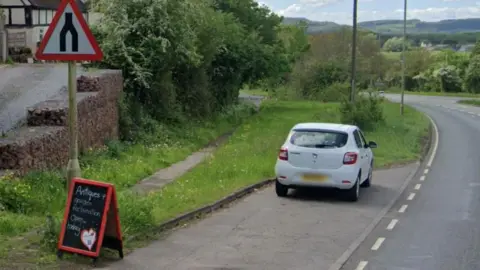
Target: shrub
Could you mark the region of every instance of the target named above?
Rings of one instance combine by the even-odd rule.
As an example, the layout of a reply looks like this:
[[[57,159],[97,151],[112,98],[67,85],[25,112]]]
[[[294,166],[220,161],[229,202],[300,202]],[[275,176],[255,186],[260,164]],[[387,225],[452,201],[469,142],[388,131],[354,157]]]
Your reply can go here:
[[[324,102],[339,102],[345,99],[348,99],[350,94],[351,88],[350,84],[346,83],[339,83],[337,82],[327,87],[321,91],[318,95],[318,99]]]
[[[464,85],[464,89],[469,92],[474,93],[479,93],[480,91],[480,55],[476,55],[478,56],[475,56],[471,59],[465,75]]]
[[[378,98],[372,95],[366,97],[363,95],[358,95],[356,98],[356,102],[353,104],[346,99],[343,100],[340,107],[341,119],[342,123],[348,124],[352,124],[357,126],[364,130],[373,130],[376,126],[384,121],[383,109],[381,106],[382,101]]]
[[[343,66],[335,62],[329,62],[325,63],[321,62],[307,65],[298,68],[293,76],[295,78],[292,87],[298,94],[298,98],[317,100],[322,91],[326,88],[335,83],[342,83],[346,81],[348,77],[348,73]]]
[[[449,66],[445,66],[441,67],[434,72],[433,75],[438,81],[440,86],[440,90],[443,92],[460,92],[462,89],[462,83],[458,71],[456,67],[451,65],[447,65]]]

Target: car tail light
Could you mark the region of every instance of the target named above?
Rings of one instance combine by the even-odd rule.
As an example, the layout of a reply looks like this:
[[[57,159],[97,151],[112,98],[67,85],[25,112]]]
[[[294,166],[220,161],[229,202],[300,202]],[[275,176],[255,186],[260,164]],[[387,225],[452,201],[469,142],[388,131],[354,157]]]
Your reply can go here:
[[[344,155],[343,164],[350,165],[355,164],[357,160],[358,156],[358,154],[353,152],[348,152]]]
[[[288,160],[288,152],[287,148],[281,148],[279,152],[278,158],[281,160]]]

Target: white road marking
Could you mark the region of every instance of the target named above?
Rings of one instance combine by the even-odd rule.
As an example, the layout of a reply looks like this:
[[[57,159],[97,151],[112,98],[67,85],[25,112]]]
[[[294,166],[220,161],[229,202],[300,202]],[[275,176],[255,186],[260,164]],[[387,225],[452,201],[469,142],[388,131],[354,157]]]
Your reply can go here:
[[[366,261],[360,261],[355,270],[364,270],[367,265],[368,265],[368,262]]]
[[[400,213],[404,213],[406,210],[408,206],[409,205],[402,205],[400,209],[397,211]]]
[[[388,225],[386,229],[390,231],[394,229],[394,228],[398,222],[398,220],[396,219],[392,219],[390,223]]]
[[[429,170],[430,169],[425,169],[424,172],[424,174],[428,174]]]
[[[414,188],[415,190],[419,190],[421,188],[421,184],[416,184]]]
[[[375,250],[374,251],[378,250],[381,246],[385,239],[386,238],[380,237],[379,237],[371,248],[371,250]]]
[[[425,175],[424,175],[420,177],[420,181],[424,181],[425,179]]]
[[[438,128],[435,122],[431,117],[427,115],[427,116],[430,120],[434,128],[435,138],[435,140],[433,148],[432,153],[427,164],[427,168],[431,167],[431,166],[436,155],[438,149],[439,139],[439,135]],[[425,174],[428,173],[428,169],[427,169]]]
[[[415,193],[409,193],[411,194],[407,197],[408,198],[406,199],[410,201],[414,199],[415,195]]]

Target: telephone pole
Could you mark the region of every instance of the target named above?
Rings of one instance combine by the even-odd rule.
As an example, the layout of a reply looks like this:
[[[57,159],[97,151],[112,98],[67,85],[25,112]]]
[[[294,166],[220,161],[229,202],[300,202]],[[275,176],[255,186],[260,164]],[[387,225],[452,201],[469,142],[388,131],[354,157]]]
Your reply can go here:
[[[352,104],[353,103],[355,102],[355,87],[356,67],[356,49],[357,29],[357,8],[358,0],[353,0],[353,27],[352,36],[351,61],[351,96],[350,100]]]
[[[404,0],[404,14],[403,29],[403,33],[402,54],[402,83],[401,100],[400,111],[401,115],[404,115],[404,99],[406,83],[406,75],[405,77],[406,69],[406,59],[405,54],[407,38],[406,37],[406,32],[407,12],[407,0]]]

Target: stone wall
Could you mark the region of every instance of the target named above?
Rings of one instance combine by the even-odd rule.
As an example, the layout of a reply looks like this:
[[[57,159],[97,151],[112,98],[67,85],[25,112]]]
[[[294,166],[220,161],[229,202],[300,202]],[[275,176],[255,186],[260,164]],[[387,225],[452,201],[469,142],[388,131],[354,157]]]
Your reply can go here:
[[[69,145],[68,130],[68,97],[66,91],[57,98],[41,102],[30,108],[26,108],[27,117],[27,126],[11,131],[4,137],[0,139],[0,170],[14,170],[21,174],[33,170],[41,170],[64,167],[68,162]],[[118,100],[123,89],[123,79],[120,71],[102,70],[77,79],[77,87],[79,146],[80,151],[103,146],[106,141],[118,138],[118,122],[119,118],[118,105]]]

